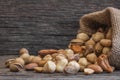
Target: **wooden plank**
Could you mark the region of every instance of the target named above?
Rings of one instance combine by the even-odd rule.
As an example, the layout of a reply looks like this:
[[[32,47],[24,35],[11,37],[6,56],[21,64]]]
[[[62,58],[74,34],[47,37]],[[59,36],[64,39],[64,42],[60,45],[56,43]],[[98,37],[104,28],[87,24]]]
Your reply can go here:
[[[63,48],[67,48],[67,46],[69,42],[72,38],[75,38],[76,33],[77,35],[77,31],[79,28],[79,21],[80,17],[87,13],[88,13],[104,9],[105,8],[111,6],[118,8],[120,8],[120,1],[118,0],[115,1],[111,0],[103,0],[99,1],[95,0],[87,1],[89,0],[0,0],[0,55],[11,54],[17,54],[18,50],[23,47],[25,47],[29,49],[33,54],[37,52],[37,50],[47,48],[56,48],[54,49]]]

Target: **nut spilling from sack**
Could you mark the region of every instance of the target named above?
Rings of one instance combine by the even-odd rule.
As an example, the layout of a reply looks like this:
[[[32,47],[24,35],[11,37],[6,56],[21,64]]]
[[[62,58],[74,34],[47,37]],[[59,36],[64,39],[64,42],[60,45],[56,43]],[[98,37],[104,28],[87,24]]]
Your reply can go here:
[[[14,59],[10,59],[5,62],[6,67],[10,69],[10,71],[17,72],[23,70],[29,70],[40,73],[47,73],[62,72],[68,74],[75,74],[79,72],[84,72],[84,74],[86,74],[101,73],[104,71],[110,73],[114,71],[114,67],[110,66],[108,59],[108,57],[110,50],[112,46],[112,29],[111,26],[108,30],[104,30],[101,28],[98,29],[94,34],[90,36],[85,33],[78,33],[76,37],[76,39],[71,40],[69,45],[68,48],[69,49],[58,49],[60,50],[52,49],[47,49],[38,51],[38,56],[30,55],[28,50],[25,48],[20,49],[19,53],[20,55],[19,57]]]

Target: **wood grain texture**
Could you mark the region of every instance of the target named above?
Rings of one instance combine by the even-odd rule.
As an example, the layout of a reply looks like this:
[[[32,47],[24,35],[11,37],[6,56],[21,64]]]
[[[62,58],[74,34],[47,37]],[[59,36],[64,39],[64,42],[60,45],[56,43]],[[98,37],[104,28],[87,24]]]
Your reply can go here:
[[[56,49],[63,48],[67,48],[67,46],[69,42],[73,37],[74,39],[76,34],[79,27],[79,20],[81,16],[87,13],[88,13],[104,9],[105,8],[110,6],[113,7],[120,8],[120,0],[99,0],[101,1],[95,0],[90,0],[92,1],[84,0],[0,0],[0,55],[11,54],[19,54],[17,53],[20,48],[25,47],[29,49],[32,55],[33,54],[37,54],[37,51],[41,49],[55,48]]]

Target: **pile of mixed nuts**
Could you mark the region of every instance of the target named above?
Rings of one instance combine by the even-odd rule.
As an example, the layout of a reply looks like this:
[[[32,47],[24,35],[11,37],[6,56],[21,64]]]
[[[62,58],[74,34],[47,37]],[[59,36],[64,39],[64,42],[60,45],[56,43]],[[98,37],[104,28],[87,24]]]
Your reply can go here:
[[[60,50],[52,49],[47,49],[38,51],[38,56],[30,55],[28,50],[25,48],[20,49],[19,54],[21,55],[17,58],[13,59],[8,59],[5,63],[6,67],[10,69],[10,71],[15,72],[17,72],[23,70],[30,70],[41,73],[44,72],[50,73],[57,72],[61,72],[71,74],[75,74],[80,71],[85,73],[86,74],[100,73],[104,71],[108,72],[110,73],[114,71],[114,67],[110,66],[109,62],[108,61],[108,57],[110,50],[112,46],[112,28],[110,27],[109,29],[105,30],[101,28],[98,29],[95,34],[89,35],[85,34],[87,33],[78,33],[76,37],[76,39],[71,40],[69,45],[68,48],[69,49],[58,49]]]

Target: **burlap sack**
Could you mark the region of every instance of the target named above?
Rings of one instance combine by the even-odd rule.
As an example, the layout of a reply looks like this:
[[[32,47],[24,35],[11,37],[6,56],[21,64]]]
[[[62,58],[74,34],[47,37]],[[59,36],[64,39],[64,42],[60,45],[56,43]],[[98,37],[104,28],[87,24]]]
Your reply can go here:
[[[84,15],[80,20],[80,28],[79,32],[84,32],[90,35],[96,31],[98,27],[108,27],[112,26],[113,30],[112,39],[112,46],[111,53],[109,57],[109,61],[111,65],[115,67],[116,69],[120,69],[120,10],[110,7],[109,7],[105,9],[104,10],[95,12],[88,14]]]

